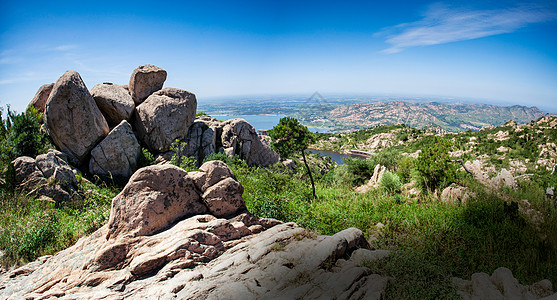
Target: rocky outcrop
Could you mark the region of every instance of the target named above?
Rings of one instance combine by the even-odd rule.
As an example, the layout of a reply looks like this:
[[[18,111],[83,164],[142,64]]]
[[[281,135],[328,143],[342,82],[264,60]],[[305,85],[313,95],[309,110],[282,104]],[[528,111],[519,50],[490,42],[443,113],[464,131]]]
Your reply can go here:
[[[68,71],[54,84],[42,86],[35,98],[30,104],[41,110],[42,101],[46,98],[45,115],[46,130],[58,148],[68,155],[68,162],[78,167],[88,167],[91,174],[129,176],[135,171],[139,150],[139,141],[155,155],[159,157],[158,163],[168,162],[175,153],[169,152],[171,144],[177,140],[185,141],[188,145],[184,152],[189,156],[194,156],[200,163],[206,157],[215,152],[226,152],[229,156],[238,155],[250,164],[267,166],[278,161],[278,154],[271,150],[267,141],[246,121],[240,119],[221,122],[206,116],[194,123],[197,105],[195,94],[180,89],[172,88],[161,89],[166,78],[166,71],[156,66],[144,65],[135,69],[129,84],[123,86],[106,83],[95,85],[90,94],[79,74],[74,71]]]
[[[279,157],[275,152],[271,150],[267,141],[255,131],[254,127],[243,119],[234,119],[223,122],[221,141],[225,153],[229,153],[238,154],[241,158],[245,159],[249,166],[254,164],[266,166],[278,162]]]
[[[364,185],[360,186],[356,188],[356,192],[361,193],[365,193],[372,189],[377,188],[383,176],[386,171],[386,167],[383,166],[379,164],[377,164],[374,169],[374,172],[372,176],[368,182]]]
[[[172,88],[166,88],[156,92],[150,96],[141,104],[136,107],[135,118],[135,129],[137,130],[138,136],[151,150],[158,153],[168,151],[172,143],[177,139],[181,139],[185,138],[188,132],[188,128],[192,125],[195,117],[197,102],[195,95],[189,92],[183,90]]]
[[[103,138],[108,134],[109,128],[106,121],[86,87],[78,73],[74,71],[68,71],[61,76],[55,84],[46,104],[45,115],[45,120],[47,131],[49,135],[60,150],[68,155],[69,160],[72,164],[79,165],[83,163],[92,148]]]
[[[252,125],[242,119],[233,119],[225,121],[219,121],[208,116],[202,116],[196,118],[193,124],[190,128],[184,141],[188,144],[186,154],[188,156],[193,156],[197,161],[201,161],[210,154],[216,152],[221,152],[230,157],[236,155],[245,160],[248,165],[255,165],[268,166],[278,162],[279,158],[278,154],[271,149],[269,143],[265,138],[258,134]]]
[[[188,173],[171,165],[145,167],[137,171],[120,194],[113,199],[110,221],[91,235],[80,239],[75,245],[52,256],[41,257],[36,261],[0,276],[0,298],[44,298],[55,297],[64,299],[155,298],[201,299],[224,297],[228,299],[297,298],[381,299],[388,280],[371,272],[363,263],[387,257],[388,251],[372,250],[360,230],[353,228],[347,229],[332,236],[318,236],[292,223],[283,223],[277,220],[254,217],[241,206],[231,215],[217,218],[202,196],[216,187],[236,180],[230,170],[221,162],[211,162],[203,165],[199,172]],[[229,189],[230,197],[221,198],[223,202],[241,200],[241,189]]]
[[[92,96],[107,122],[110,127],[114,127],[124,120],[129,120],[135,108],[135,103],[127,90],[121,86],[116,85],[109,83],[102,83],[94,86],[91,91]]]
[[[51,84],[46,84],[41,86],[31,101],[28,106],[33,107],[40,113],[44,113],[46,105],[46,103],[50,95],[54,85],[54,83],[49,83]],[[43,119],[40,120],[43,121]]]
[[[161,89],[167,77],[167,72],[161,68],[153,65],[148,64],[137,67],[133,72],[130,78],[128,86],[131,96],[136,104],[141,104],[148,97],[153,93]]]
[[[469,172],[473,174],[474,178],[484,185],[490,187],[494,189],[499,189],[503,187],[513,188],[513,189],[517,187],[517,183],[516,180],[509,171],[503,168],[494,178],[490,179],[487,172],[483,170],[481,161],[476,160],[472,162],[468,161],[463,165]]]
[[[151,235],[169,226],[176,220],[185,216],[206,213],[207,209],[195,187],[194,181],[186,171],[172,165],[158,165],[140,169],[131,177],[127,185],[113,200],[108,227],[107,239],[122,235],[134,237],[139,236]]]
[[[458,278],[453,278],[452,280],[458,290],[458,294],[464,299],[542,299],[557,299],[557,294],[554,294],[552,285],[549,280],[543,280],[528,286],[521,285],[516,278],[514,278],[511,271],[505,267],[500,267],[493,272],[492,277],[485,273],[475,273],[471,276],[471,280],[466,280]]]
[[[137,162],[140,151],[140,146],[134,134],[131,126],[128,122],[124,120],[109,133],[91,152],[91,158],[89,164],[89,170],[91,174],[108,175],[112,175],[130,177],[137,168]]]
[[[507,187],[513,189],[517,187],[517,183],[516,181],[510,172],[504,168],[497,174],[496,178],[491,179],[491,186],[497,189],[499,189],[503,187]]]
[[[61,152],[51,149],[48,153],[39,155],[35,159],[30,157],[18,157],[12,163],[14,166],[16,174],[16,183],[19,190],[29,195],[38,197],[43,200],[59,203],[67,202],[79,196],[77,193],[77,180],[73,171],[66,162],[67,156]]]

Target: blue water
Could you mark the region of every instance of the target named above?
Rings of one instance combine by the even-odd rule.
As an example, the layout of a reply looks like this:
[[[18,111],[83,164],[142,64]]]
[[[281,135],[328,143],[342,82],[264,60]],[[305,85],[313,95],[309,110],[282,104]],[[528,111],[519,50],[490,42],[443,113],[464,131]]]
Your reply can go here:
[[[322,155],[331,157],[337,164],[341,165],[345,164],[343,160],[341,159],[346,158],[361,158],[361,157],[344,154],[332,151],[322,150],[309,149],[308,151],[311,152],[316,153],[321,153]]]
[[[269,130],[276,126],[281,118],[285,115],[211,115],[215,118],[221,120],[227,120],[237,118],[241,118],[245,120],[253,126],[257,130]],[[313,132],[326,133],[331,131],[327,128],[320,128],[308,127],[309,130]]]

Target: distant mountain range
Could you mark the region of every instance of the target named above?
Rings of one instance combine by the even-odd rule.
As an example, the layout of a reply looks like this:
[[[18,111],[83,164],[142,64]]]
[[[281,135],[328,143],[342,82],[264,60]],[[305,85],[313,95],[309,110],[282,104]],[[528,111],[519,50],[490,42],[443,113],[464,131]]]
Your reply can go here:
[[[450,132],[456,132],[468,130],[478,130],[489,125],[498,126],[509,120],[513,120],[519,123],[525,123],[545,115],[539,108],[515,105],[507,107],[484,104],[465,104],[461,103],[447,104],[434,102],[426,103],[414,103],[398,101],[384,102],[373,102],[375,103],[345,105],[339,106],[327,111],[301,111],[295,115],[307,125],[312,126],[330,127],[336,129],[359,129],[382,125],[405,124],[412,127],[422,128],[434,126],[438,126]]]
[[[362,129],[380,125],[394,125],[402,123],[412,127],[422,128],[435,126],[450,132],[456,132],[468,130],[478,130],[486,126],[499,126],[510,120],[520,123],[525,123],[545,115],[539,108],[515,105],[511,106],[502,106],[486,104],[458,103],[451,102],[441,99],[432,99],[426,103],[425,99],[399,97],[395,98],[376,97],[376,98],[351,96],[323,97],[318,93],[314,93],[311,97],[293,96],[234,98],[214,102],[202,101],[198,102],[198,110],[213,115],[234,115],[232,116],[274,114],[298,118],[305,126],[329,128],[336,131]]]

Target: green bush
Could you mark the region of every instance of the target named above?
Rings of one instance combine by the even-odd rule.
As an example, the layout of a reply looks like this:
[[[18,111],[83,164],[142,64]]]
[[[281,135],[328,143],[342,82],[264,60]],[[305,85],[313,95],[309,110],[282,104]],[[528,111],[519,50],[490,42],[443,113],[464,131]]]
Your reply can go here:
[[[189,172],[192,171],[197,171],[197,160],[193,157],[189,156],[188,158],[185,154],[187,147],[187,143],[177,140],[170,145],[170,151],[175,152],[171,159],[170,164],[177,166]]]
[[[138,159],[138,164],[137,162],[138,168],[140,168],[155,164],[155,158],[153,154],[146,148],[143,148],[142,146]]]
[[[397,174],[386,171],[383,175],[380,181],[380,186],[385,189],[385,190],[391,194],[399,193],[401,191],[402,183],[399,176]]]
[[[203,163],[210,161],[219,160],[224,162],[228,165],[231,166],[240,162],[240,159],[238,155],[234,155],[233,157],[228,157],[225,153],[219,152],[217,153],[215,152],[204,158]]]
[[[441,189],[454,181],[456,174],[456,165],[452,163],[449,153],[452,149],[452,145],[450,141],[445,139],[436,137],[433,144],[423,149],[416,161],[416,168],[420,175],[421,183],[424,190],[430,190]]]
[[[32,107],[28,109],[26,113],[22,113],[18,114],[12,111],[8,107],[7,118],[5,121],[0,117],[0,167],[4,167],[14,159],[20,156],[26,156],[35,157],[39,154],[46,153],[49,148],[53,148],[47,135],[41,131],[41,125],[39,122],[41,115]],[[0,109],[0,115],[2,112]]]
[[[414,159],[408,156],[403,156],[398,162],[398,164],[396,170],[396,174],[400,176],[400,177],[403,182],[407,182],[410,179],[412,171],[414,167]]]
[[[83,189],[88,191],[83,193],[85,199],[73,201],[58,207],[53,203],[37,200],[16,192],[9,192],[5,190],[0,190],[0,250],[4,253],[0,258],[0,264],[6,268],[31,261],[42,255],[52,254],[73,245],[80,237],[93,232],[108,222],[111,199],[116,195],[117,190],[110,188],[100,188],[84,180]]]

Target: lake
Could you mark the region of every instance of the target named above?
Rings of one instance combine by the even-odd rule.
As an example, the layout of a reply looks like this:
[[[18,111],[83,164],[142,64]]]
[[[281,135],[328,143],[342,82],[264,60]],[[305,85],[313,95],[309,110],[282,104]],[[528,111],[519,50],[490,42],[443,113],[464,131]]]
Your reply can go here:
[[[285,115],[274,115],[268,114],[270,115],[212,115],[211,117],[221,120],[227,120],[237,118],[241,118],[245,120],[253,126],[257,130],[269,130],[276,126],[281,118]],[[308,127],[309,130],[313,132],[326,133],[331,131],[327,128],[322,128]]]

